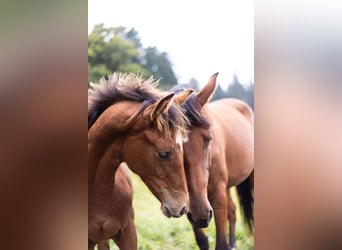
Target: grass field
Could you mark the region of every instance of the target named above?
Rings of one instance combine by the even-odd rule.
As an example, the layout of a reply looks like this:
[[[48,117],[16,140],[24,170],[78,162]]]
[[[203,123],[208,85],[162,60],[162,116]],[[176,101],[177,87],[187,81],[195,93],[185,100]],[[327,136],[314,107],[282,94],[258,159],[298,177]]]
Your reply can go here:
[[[152,194],[138,177],[132,174],[133,178],[134,192],[134,198],[135,220],[138,236],[138,250],[185,250],[198,249],[191,226],[185,215],[178,219],[174,218],[166,218],[162,213],[160,209],[160,203]],[[237,243],[237,248],[240,250],[250,250],[254,249],[254,240],[253,236],[248,236],[246,228],[242,225],[239,211],[237,211],[236,235]],[[214,220],[212,220],[208,228],[205,230],[209,238],[210,249],[215,249],[215,229]],[[111,250],[119,248],[111,241]]]

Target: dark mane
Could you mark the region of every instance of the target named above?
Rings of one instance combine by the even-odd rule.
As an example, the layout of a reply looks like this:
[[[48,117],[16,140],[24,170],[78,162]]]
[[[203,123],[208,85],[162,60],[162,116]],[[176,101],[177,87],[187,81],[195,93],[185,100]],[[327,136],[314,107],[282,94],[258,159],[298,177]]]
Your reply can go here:
[[[138,75],[134,74],[115,73],[107,78],[102,78],[99,84],[90,83],[91,88],[88,92],[88,131],[91,127],[105,110],[116,102],[127,100],[134,101],[142,103],[138,113],[136,113],[132,119],[138,115],[148,107],[162,98],[163,94],[156,89],[158,82],[152,77],[145,79]],[[187,127],[188,121],[180,108],[175,105],[171,105],[167,114],[164,114],[157,123],[163,126],[156,126],[166,137],[175,136],[176,131],[180,131],[185,138],[187,131]]]
[[[130,100],[140,102],[147,100],[149,100],[153,103],[159,99],[159,95],[155,88],[158,82],[153,79],[152,77],[146,80],[144,80],[137,75],[131,74],[127,74],[115,73],[112,75],[101,79],[99,84],[91,84],[91,88],[88,92],[88,130],[97,119],[108,107],[117,102],[125,100]]]
[[[189,121],[191,126],[197,126],[207,128],[211,127],[210,126],[210,124],[206,117],[201,113],[201,107],[197,99],[196,95],[192,94],[186,101],[182,106]],[[178,85],[170,89],[170,92],[174,93],[178,93],[185,90],[190,88],[185,85]]]

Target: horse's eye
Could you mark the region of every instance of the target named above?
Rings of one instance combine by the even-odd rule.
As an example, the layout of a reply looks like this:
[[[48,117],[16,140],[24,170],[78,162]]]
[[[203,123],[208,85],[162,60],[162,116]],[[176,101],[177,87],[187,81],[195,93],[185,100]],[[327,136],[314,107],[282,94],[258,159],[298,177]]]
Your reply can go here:
[[[207,146],[209,146],[209,144],[212,139],[212,137],[210,136],[206,137],[204,137],[204,144]]]
[[[169,159],[170,157],[170,152],[166,151],[161,151],[163,152],[158,152],[158,154],[159,158],[165,160],[165,159]]]
[[[210,136],[208,136],[204,138],[206,139],[206,140],[210,142],[212,139],[212,137]]]

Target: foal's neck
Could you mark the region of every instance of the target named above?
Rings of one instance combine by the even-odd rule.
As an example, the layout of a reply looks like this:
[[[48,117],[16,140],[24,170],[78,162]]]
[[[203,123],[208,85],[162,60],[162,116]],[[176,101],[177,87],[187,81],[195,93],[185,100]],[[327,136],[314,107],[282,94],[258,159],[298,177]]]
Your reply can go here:
[[[124,138],[126,132],[124,126],[125,122],[133,113],[136,109],[137,104],[133,104],[128,108],[122,109],[119,103],[111,106],[102,114],[92,126],[88,132],[88,181],[89,193],[104,196],[112,194],[115,175],[116,170],[122,161],[122,146]]]
[[[88,145],[88,181],[89,191],[97,194],[98,195],[107,195],[112,194],[115,175],[116,170],[122,161],[121,158],[121,143],[120,137],[108,145],[98,145],[100,144],[95,142],[91,145]]]

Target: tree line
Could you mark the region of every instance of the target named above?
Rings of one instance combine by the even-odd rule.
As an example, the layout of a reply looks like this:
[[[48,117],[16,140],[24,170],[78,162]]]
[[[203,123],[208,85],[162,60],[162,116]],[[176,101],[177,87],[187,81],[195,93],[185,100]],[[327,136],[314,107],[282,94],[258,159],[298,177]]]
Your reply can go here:
[[[170,88],[178,83],[167,53],[159,51],[156,47],[143,47],[138,33],[134,28],[130,29],[121,26],[117,27],[111,27],[107,28],[102,24],[97,24],[88,37],[88,80],[91,82],[97,82],[101,77],[109,75],[116,71],[127,73],[137,73],[147,77],[153,76],[157,79],[160,79],[160,87],[165,90]]]
[[[216,89],[212,99],[213,100],[224,98],[236,98],[244,101],[249,104],[252,108],[254,111],[254,85],[251,81],[247,87],[244,87],[239,81],[236,75],[233,76],[233,81],[229,84],[227,90],[223,90],[221,86],[219,84]]]
[[[172,65],[167,52],[159,51],[157,47],[143,47],[138,33],[134,28],[128,29],[122,26],[105,28],[104,24],[96,24],[88,38],[88,82],[98,82],[101,77],[109,75],[116,71],[127,73],[137,73],[147,77],[153,76],[154,78],[159,79],[159,87],[164,90],[168,90],[173,86],[178,84],[177,78],[173,70]],[[236,76],[234,75],[232,83],[229,84],[227,90],[223,90],[219,84],[213,96],[212,100],[228,97],[234,97],[246,101],[254,110],[254,84],[250,83],[248,87],[243,87]],[[186,84],[197,91],[199,85],[196,79],[192,78]]]

